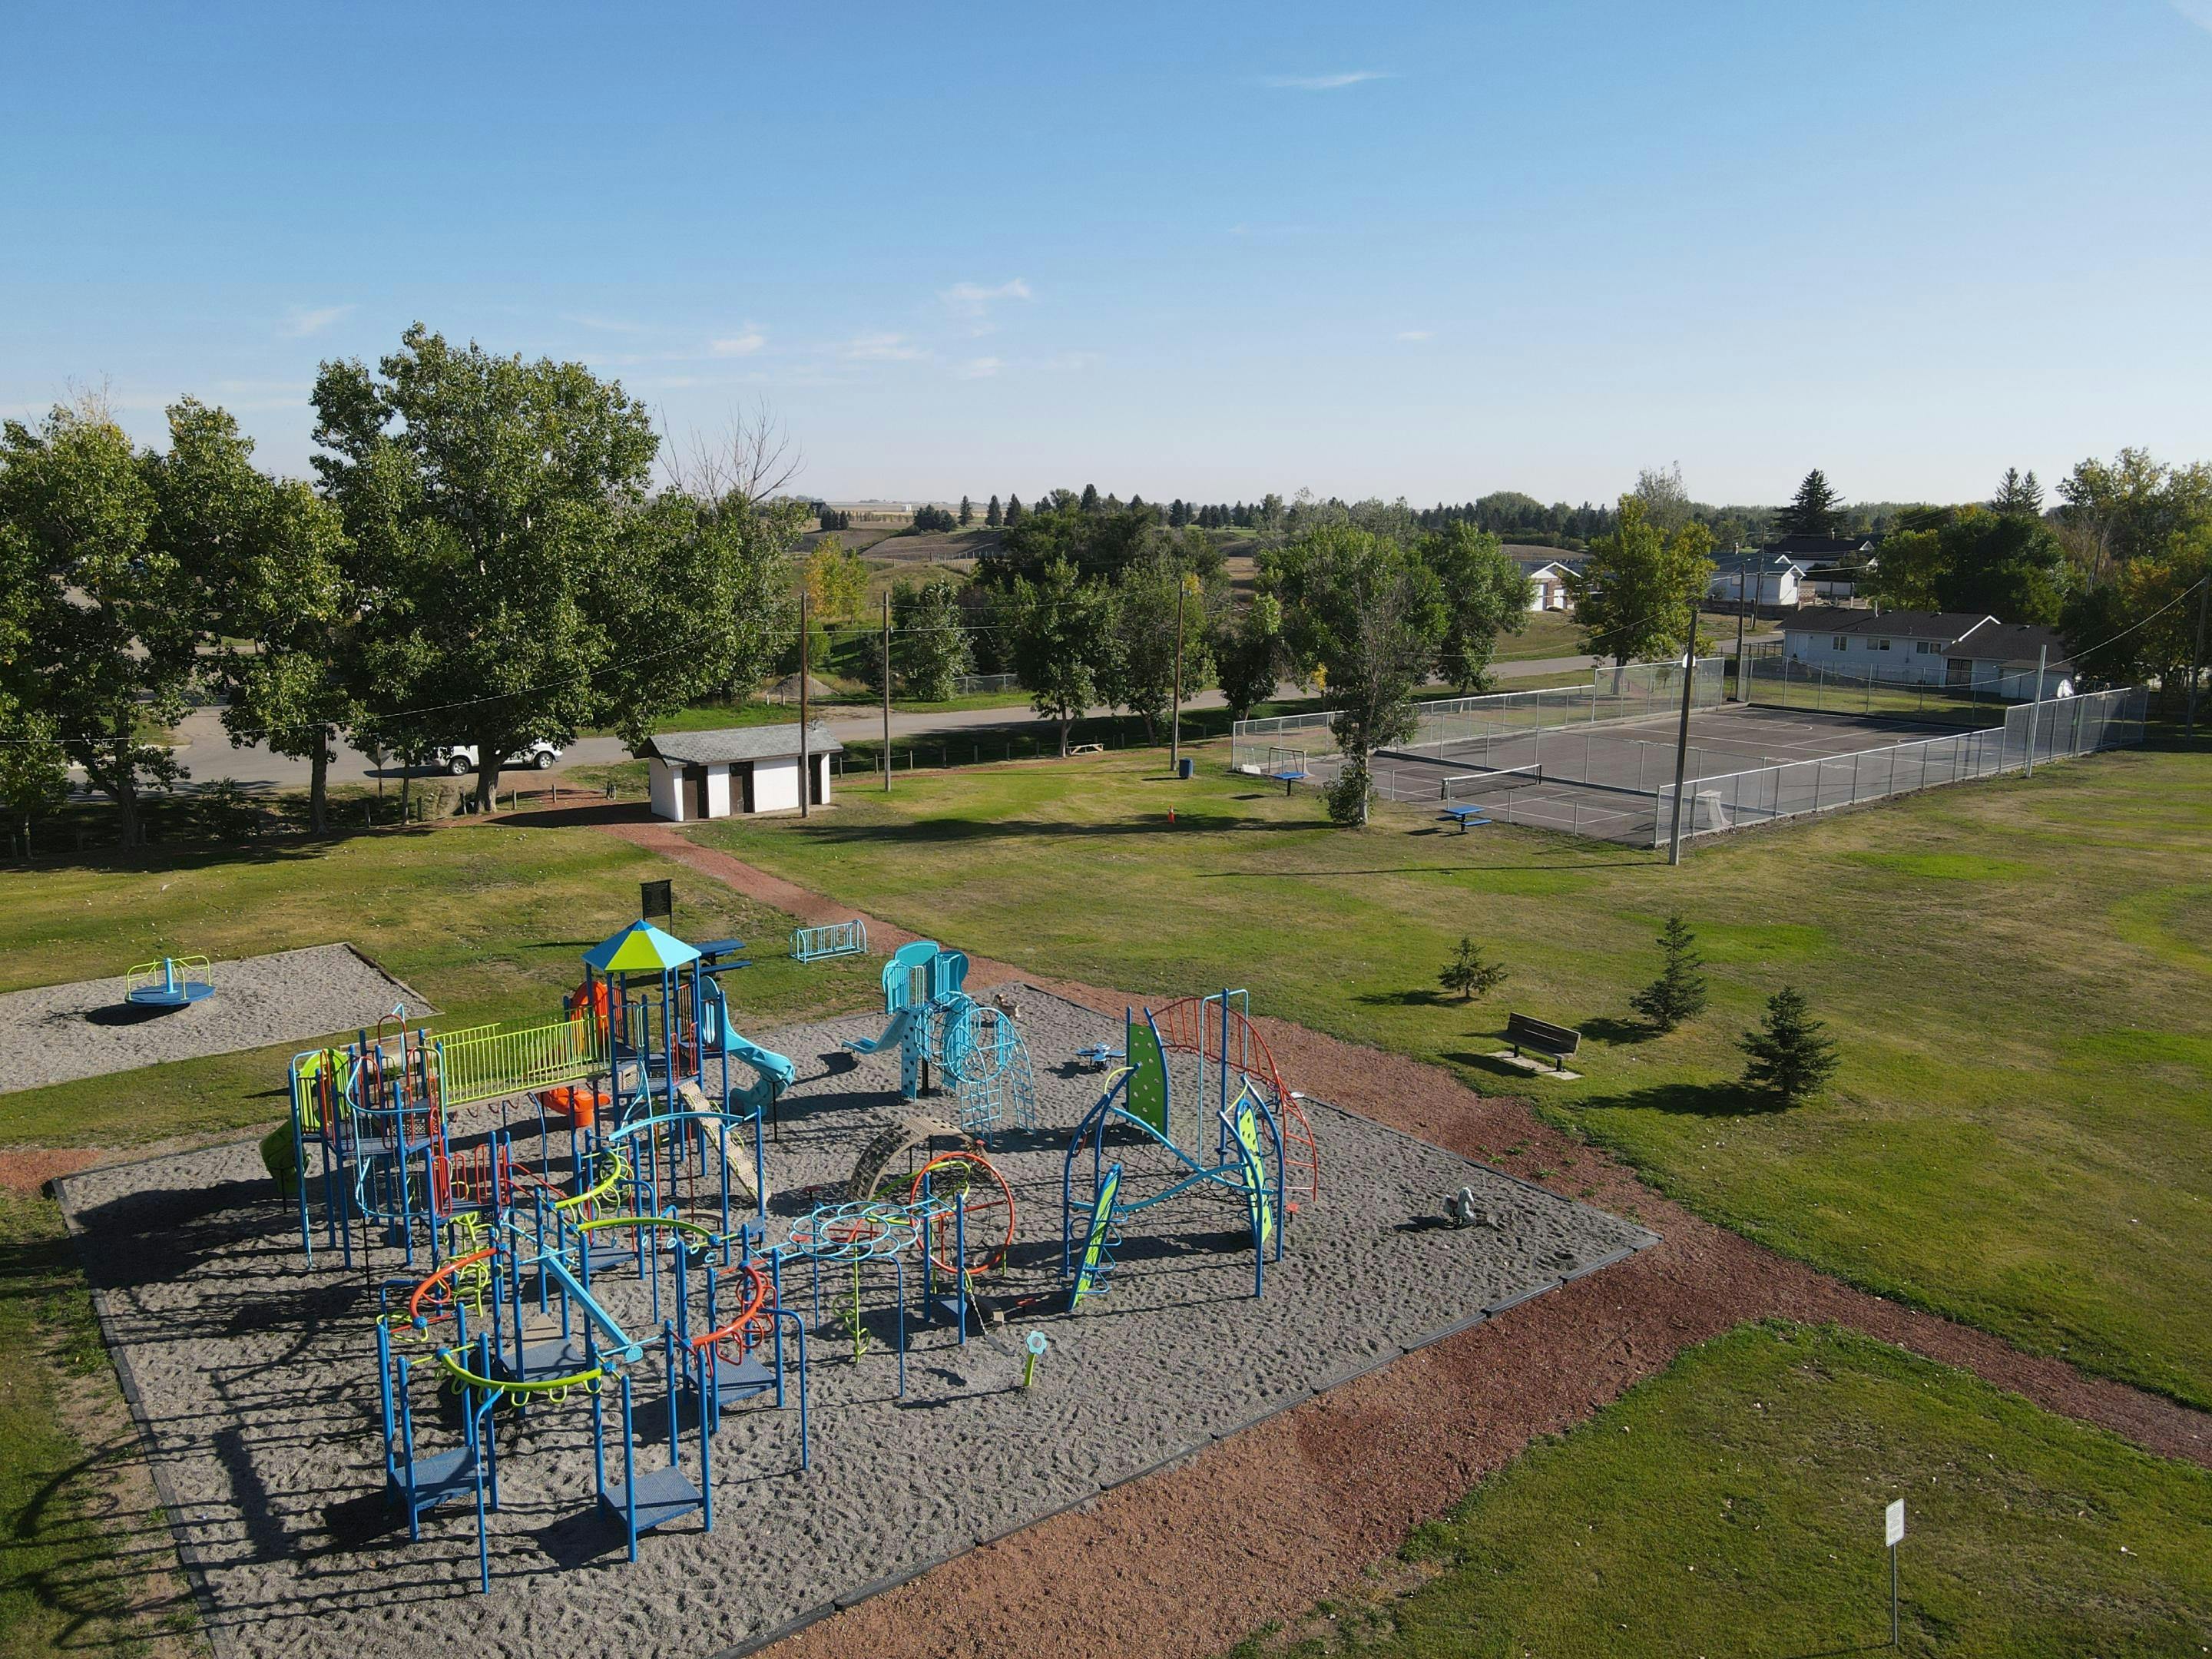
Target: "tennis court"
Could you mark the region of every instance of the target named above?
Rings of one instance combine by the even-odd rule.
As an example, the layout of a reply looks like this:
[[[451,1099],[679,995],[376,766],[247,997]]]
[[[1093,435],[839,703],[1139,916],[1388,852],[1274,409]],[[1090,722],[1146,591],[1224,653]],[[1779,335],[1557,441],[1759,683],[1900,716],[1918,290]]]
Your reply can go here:
[[[1702,662],[1692,690],[1682,795],[1685,840],[2010,771],[2141,741],[2146,697],[2139,687],[2013,706],[1978,729],[1962,731],[1955,716],[1917,720],[1887,712],[1830,711],[1724,703]],[[1678,665],[1637,665],[1671,676],[1674,684],[1638,685],[1624,697],[1618,684],[1538,705],[1534,693],[1424,705],[1414,739],[1370,757],[1376,793],[1408,805],[1480,809],[1481,819],[1555,830],[1637,846],[1662,845],[1672,837],[1681,679]],[[1244,770],[1321,786],[1334,780],[1343,763],[1322,732],[1254,731]]]

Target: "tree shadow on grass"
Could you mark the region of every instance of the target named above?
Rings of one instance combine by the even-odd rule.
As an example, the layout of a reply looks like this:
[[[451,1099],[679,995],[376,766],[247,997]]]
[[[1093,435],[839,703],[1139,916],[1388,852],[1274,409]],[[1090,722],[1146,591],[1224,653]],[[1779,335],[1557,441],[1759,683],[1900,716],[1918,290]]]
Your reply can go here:
[[[1439,1006],[1472,1006],[1470,1002],[1436,989],[1424,988],[1407,990],[1361,994],[1355,999],[1359,1004],[1373,1006],[1435,1007]]]
[[[1724,1079],[1705,1084],[1666,1084],[1613,1095],[1587,1097],[1579,1103],[1586,1109],[1613,1109],[1656,1111],[1677,1115],[1711,1118],[1745,1118],[1777,1115],[1788,1109],[1778,1097],[1747,1086],[1738,1079]]]
[[[1135,814],[1114,822],[1085,823],[932,818],[885,824],[845,822],[803,827],[798,832],[809,841],[825,845],[948,843],[1031,839],[1081,839],[1178,833],[1283,831],[1307,834],[1324,826],[1316,822],[1284,822],[1178,809],[1172,824],[1164,811]]]
[[[1646,1021],[1603,1017],[1583,1022],[1578,1028],[1585,1036],[1609,1046],[1633,1045],[1651,1040],[1662,1034],[1657,1027]]]

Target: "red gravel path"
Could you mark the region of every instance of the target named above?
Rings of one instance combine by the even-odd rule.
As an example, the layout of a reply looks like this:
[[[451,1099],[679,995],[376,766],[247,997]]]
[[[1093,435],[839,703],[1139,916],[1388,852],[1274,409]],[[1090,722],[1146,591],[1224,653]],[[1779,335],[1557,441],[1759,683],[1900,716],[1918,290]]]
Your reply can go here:
[[[874,1659],[963,1659],[1044,1653],[1100,1659],[1215,1654],[1268,1620],[1289,1620],[1342,1589],[1538,1435],[1564,1430],[1668,1364],[1680,1349],[1764,1316],[1838,1323],[1973,1373],[2045,1407],[2116,1431],[2155,1452],[2212,1467],[2212,1416],[2015,1349],[1998,1338],[1874,1297],[1707,1222],[1654,1192],[1622,1164],[1541,1121],[1523,1099],[1477,1095],[1437,1068],[1266,1018],[1260,1023],[1282,1069],[1308,1093],[1525,1177],[1548,1169],[1553,1188],[1640,1221],[1662,1236],[1662,1244],[1291,1410],[1163,1472],[944,1565],[777,1644],[777,1655],[864,1655]],[[688,839],[665,823],[609,823],[603,828],[808,922],[852,918],[852,908]],[[1105,1012],[1120,1013],[1127,997],[1063,981],[1051,988]],[[915,935],[867,918],[872,943],[896,944]],[[1015,969],[978,959],[978,984],[1013,976]]]

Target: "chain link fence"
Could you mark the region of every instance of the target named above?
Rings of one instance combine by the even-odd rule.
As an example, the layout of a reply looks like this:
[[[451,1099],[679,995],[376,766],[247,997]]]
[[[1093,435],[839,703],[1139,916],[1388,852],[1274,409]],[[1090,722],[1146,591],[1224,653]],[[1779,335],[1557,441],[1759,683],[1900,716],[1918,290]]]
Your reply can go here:
[[[1949,783],[2032,770],[2037,764],[2142,743],[2148,708],[2147,689],[2136,687],[2014,705],[2006,711],[2002,726],[1696,780],[1683,801],[1684,839],[1838,809]],[[1658,799],[1652,844],[1671,842],[1675,808],[1671,793]]]

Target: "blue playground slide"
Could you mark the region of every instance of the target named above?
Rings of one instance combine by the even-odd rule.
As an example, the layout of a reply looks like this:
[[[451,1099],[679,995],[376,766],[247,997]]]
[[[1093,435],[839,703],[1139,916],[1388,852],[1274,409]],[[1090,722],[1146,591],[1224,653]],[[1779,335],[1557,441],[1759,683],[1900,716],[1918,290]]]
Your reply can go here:
[[[796,1079],[795,1062],[787,1057],[764,1048],[731,1030],[726,1036],[726,1053],[752,1067],[757,1074],[754,1083],[735,1092],[748,1111],[763,1110],[775,1097],[789,1089]]]
[[[878,1053],[896,1047],[903,1042],[915,1019],[916,1008],[911,1005],[901,1007],[892,1013],[883,1032],[876,1038],[859,1038],[848,1041],[844,1046],[858,1053],[866,1054]]]

